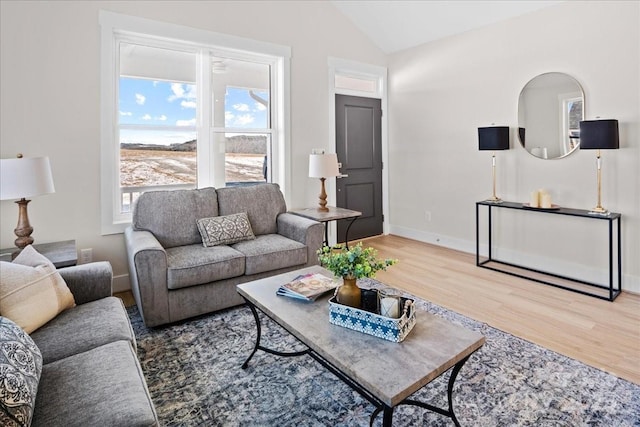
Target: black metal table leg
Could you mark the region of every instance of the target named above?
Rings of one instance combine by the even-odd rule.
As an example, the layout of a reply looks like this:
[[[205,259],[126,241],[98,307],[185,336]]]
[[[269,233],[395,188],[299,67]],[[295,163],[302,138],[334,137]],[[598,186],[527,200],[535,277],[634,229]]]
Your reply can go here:
[[[394,408],[385,405],[383,409],[383,419],[382,426],[385,427],[392,427],[392,423],[393,415]]]
[[[260,347],[261,333],[261,326],[257,311],[253,305],[245,299],[247,304],[251,310],[255,320],[257,331],[256,342],[254,348],[246,360],[242,365],[242,369],[246,369],[250,360],[256,352]]]
[[[251,360],[257,350],[261,350],[265,352],[279,356],[286,357],[293,357],[297,356],[306,355],[312,351],[308,348],[302,351],[290,352],[283,352],[271,349],[260,345],[261,337],[261,326],[259,317],[256,309],[254,305],[243,296],[243,300],[244,299],[251,310],[255,320],[257,331],[256,342],[254,348],[251,353],[243,364],[241,365],[242,369],[246,369],[250,360]]]
[[[348,244],[349,240],[348,237],[349,231],[351,227],[355,221],[358,217],[353,217],[349,223],[345,232],[345,241],[346,249],[349,250],[349,246]]]
[[[467,356],[456,364],[453,368],[448,383],[447,391],[448,405],[448,409],[446,410],[423,402],[407,399],[401,402],[399,405],[407,404],[408,405],[418,406],[451,418],[455,425],[459,427],[460,425],[454,412],[453,407],[453,387],[458,374],[463,366],[469,358],[471,356]]]

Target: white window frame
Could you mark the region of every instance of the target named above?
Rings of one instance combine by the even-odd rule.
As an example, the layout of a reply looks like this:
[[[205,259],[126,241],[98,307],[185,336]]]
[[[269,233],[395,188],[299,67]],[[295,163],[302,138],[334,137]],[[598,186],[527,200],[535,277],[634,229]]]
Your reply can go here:
[[[208,70],[210,58],[209,53],[222,49],[227,56],[230,52],[237,59],[262,56],[272,64],[271,83],[271,118],[272,140],[271,164],[272,168],[271,180],[280,185],[286,200],[290,199],[291,164],[290,157],[290,65],[291,51],[290,47],[171,24],[100,10],[99,21],[101,28],[101,183],[101,235],[122,233],[131,221],[131,214],[120,214],[119,209],[120,204],[119,171],[118,104],[117,91],[119,68],[118,38],[129,36],[153,40],[156,45],[171,45],[172,41],[182,46],[191,45],[202,53],[198,55],[198,73],[199,91],[208,91],[210,83],[209,76],[204,70]],[[204,138],[206,143],[198,144],[198,161],[210,161],[212,155],[209,142],[214,130],[210,122],[210,102],[208,97],[198,96],[196,123],[198,138]],[[212,171],[202,172],[198,167],[198,187],[213,185]]]

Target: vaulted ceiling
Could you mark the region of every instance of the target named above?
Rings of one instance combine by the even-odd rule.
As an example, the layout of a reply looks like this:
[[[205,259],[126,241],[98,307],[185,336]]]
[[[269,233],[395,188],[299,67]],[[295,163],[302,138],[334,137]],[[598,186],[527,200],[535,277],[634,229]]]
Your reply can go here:
[[[530,0],[500,0],[496,1],[478,0],[411,0],[331,0],[334,5],[344,14],[379,47],[386,53],[392,53],[435,40],[505,20],[556,4],[562,1]]]

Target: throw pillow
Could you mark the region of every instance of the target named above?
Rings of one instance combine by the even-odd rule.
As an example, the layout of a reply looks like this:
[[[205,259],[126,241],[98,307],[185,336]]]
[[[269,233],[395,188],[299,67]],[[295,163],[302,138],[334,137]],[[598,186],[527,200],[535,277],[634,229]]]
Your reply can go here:
[[[13,262],[0,262],[0,315],[11,319],[29,334],[49,321],[62,311],[75,306],[74,298],[66,284],[54,265],[46,258],[29,245],[23,249]]]
[[[30,425],[36,399],[38,384],[42,369],[42,357],[38,348],[28,334],[12,321],[4,317],[0,317],[0,425],[5,426],[25,427]]]
[[[226,244],[230,244],[242,241],[255,239],[247,214],[244,212],[235,214],[201,219],[197,220],[197,225],[201,235],[204,247],[208,247]]]

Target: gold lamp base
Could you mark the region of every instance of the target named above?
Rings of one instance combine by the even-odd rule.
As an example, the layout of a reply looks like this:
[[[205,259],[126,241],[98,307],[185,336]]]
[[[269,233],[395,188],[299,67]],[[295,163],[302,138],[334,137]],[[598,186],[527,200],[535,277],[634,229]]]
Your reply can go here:
[[[497,197],[493,196],[489,198],[484,201],[490,203],[498,204],[503,202],[503,200]]]
[[[493,195],[489,198],[485,200],[486,202],[491,203],[498,204],[503,202],[503,200],[496,196],[496,164],[495,151],[492,155],[492,181]]]
[[[597,206],[595,207],[589,211],[589,214],[597,215],[601,215],[605,216],[610,215],[610,211],[606,209],[601,206]]]

